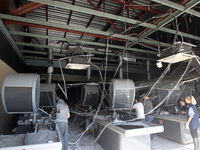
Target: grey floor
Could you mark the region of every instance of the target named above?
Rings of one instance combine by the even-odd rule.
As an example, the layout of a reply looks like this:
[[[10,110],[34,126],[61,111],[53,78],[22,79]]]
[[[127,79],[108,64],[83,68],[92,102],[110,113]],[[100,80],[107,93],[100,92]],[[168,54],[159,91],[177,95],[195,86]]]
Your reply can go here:
[[[151,149],[154,150],[193,150],[193,144],[181,144],[165,139],[155,135],[154,141],[153,139],[151,142]],[[94,137],[92,132],[88,133],[86,133],[81,139],[80,141],[75,144],[69,144],[69,150],[105,150],[97,143],[93,145],[94,144],[91,144],[94,138],[92,137]],[[76,142],[77,138],[76,136],[84,131],[83,130],[83,129],[78,126],[72,126],[70,127],[69,136],[69,143]]]
[[[193,150],[194,148],[193,144],[192,143],[190,144],[181,144],[165,139],[158,136],[155,136],[155,139],[151,141],[151,146],[152,150]]]

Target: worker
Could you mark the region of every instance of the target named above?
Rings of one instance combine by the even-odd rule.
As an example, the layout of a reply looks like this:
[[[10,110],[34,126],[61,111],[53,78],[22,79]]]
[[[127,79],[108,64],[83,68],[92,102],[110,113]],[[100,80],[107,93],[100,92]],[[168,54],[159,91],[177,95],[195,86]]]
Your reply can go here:
[[[186,127],[189,127],[191,135],[193,139],[194,147],[195,150],[199,150],[199,141],[198,137],[197,128],[199,128],[200,126],[199,122],[199,118],[197,110],[195,104],[196,106],[196,101],[193,96],[189,96],[185,98],[185,100],[188,105],[188,117],[186,125]]]
[[[140,102],[138,97],[136,97],[134,103],[135,101],[135,103],[132,108],[129,109],[131,110],[135,109],[136,111],[137,120],[144,120],[145,119],[144,112],[144,107],[142,103]]]
[[[68,118],[70,117],[69,108],[67,104],[61,99],[59,97],[55,98],[58,100],[57,103],[57,110],[56,119],[58,127],[61,132],[61,137],[62,139],[61,138],[62,144],[62,150],[67,150],[68,148]]]
[[[75,106],[75,112],[76,112],[73,120],[73,124],[74,122],[75,126],[78,121],[78,116],[79,118],[78,114],[80,111],[81,106],[81,102],[79,101],[78,101]]]
[[[179,107],[179,115],[185,115],[187,112],[187,108],[185,100],[182,98],[178,101],[178,107],[179,105],[178,109]]]
[[[150,122],[151,123],[153,121],[154,117],[154,111],[152,111],[153,109],[152,101],[149,96],[144,96],[144,112],[146,115],[145,116],[145,120],[146,122]],[[151,134],[150,137],[153,141],[154,138],[154,134]],[[152,113],[149,113],[150,112]]]

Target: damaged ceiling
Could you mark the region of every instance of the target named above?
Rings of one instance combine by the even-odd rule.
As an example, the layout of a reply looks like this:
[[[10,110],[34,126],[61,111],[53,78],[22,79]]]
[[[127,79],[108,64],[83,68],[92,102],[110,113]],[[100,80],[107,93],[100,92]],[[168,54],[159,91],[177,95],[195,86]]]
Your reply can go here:
[[[82,55],[91,56],[91,78],[88,80],[86,71],[68,70],[64,70],[66,81],[76,81],[80,82],[91,81],[100,81],[99,70],[103,72],[106,67],[107,73],[107,79],[111,79],[114,75],[119,67],[119,56],[124,56],[123,66],[124,78],[132,77],[134,79],[142,78],[147,80],[147,62],[150,62],[150,72],[152,77],[160,75],[155,63],[161,50],[173,45],[174,41],[182,41],[196,45],[198,46],[192,50],[198,55],[200,43],[200,31],[198,25],[200,14],[200,0],[151,0],[147,1],[141,0],[9,0],[11,1],[2,0],[0,17],[2,20],[0,27],[5,33],[8,28],[8,32],[14,40],[15,50],[21,59],[27,65],[26,72],[38,72],[44,80],[47,78],[47,68],[49,65],[49,58],[48,56],[49,50],[53,50],[53,80],[62,80],[59,67],[59,59],[76,55]],[[66,67],[66,61],[62,61],[61,66]]]

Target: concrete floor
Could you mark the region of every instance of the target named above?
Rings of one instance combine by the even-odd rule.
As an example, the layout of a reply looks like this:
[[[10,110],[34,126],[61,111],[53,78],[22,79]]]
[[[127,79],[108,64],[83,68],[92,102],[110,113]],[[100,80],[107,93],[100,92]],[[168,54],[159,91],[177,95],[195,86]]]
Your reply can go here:
[[[193,150],[193,148],[194,148],[192,143],[190,144],[181,144],[165,139],[155,135],[154,141],[153,139],[151,142],[151,149],[154,150]],[[91,143],[94,138],[93,137],[93,133],[86,133],[77,144],[72,144],[74,145],[69,144],[69,150],[105,150],[97,143],[93,145]],[[74,142],[78,138],[74,137],[83,132],[83,129],[77,126],[71,126],[71,128],[69,124],[69,126],[71,131],[69,131],[69,142]]]
[[[181,144],[165,139],[158,136],[155,136],[155,139],[151,141],[151,144],[152,150],[193,150],[194,148],[193,143],[189,144]]]

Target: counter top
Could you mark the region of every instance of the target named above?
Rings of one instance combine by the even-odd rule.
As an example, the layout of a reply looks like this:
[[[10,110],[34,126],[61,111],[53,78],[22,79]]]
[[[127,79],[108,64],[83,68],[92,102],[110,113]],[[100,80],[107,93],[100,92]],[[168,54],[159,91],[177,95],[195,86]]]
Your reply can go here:
[[[168,120],[177,122],[181,122],[186,123],[187,121],[187,116],[185,115],[179,116],[181,115],[171,115],[167,116],[163,115],[155,114],[154,117],[155,118]]]
[[[162,125],[160,125],[152,123],[148,123],[144,121],[145,122],[141,121],[129,122],[123,122],[119,121],[117,122],[113,122],[106,127],[116,132],[125,136],[126,137],[138,136],[143,135],[162,132],[164,131],[164,129]],[[109,122],[102,120],[97,118],[95,121],[96,122],[104,126],[106,126]],[[131,129],[130,126],[134,126],[138,127],[139,126],[143,126],[140,128],[135,128]],[[125,129],[126,128],[119,127],[121,126],[125,126],[129,127]]]

